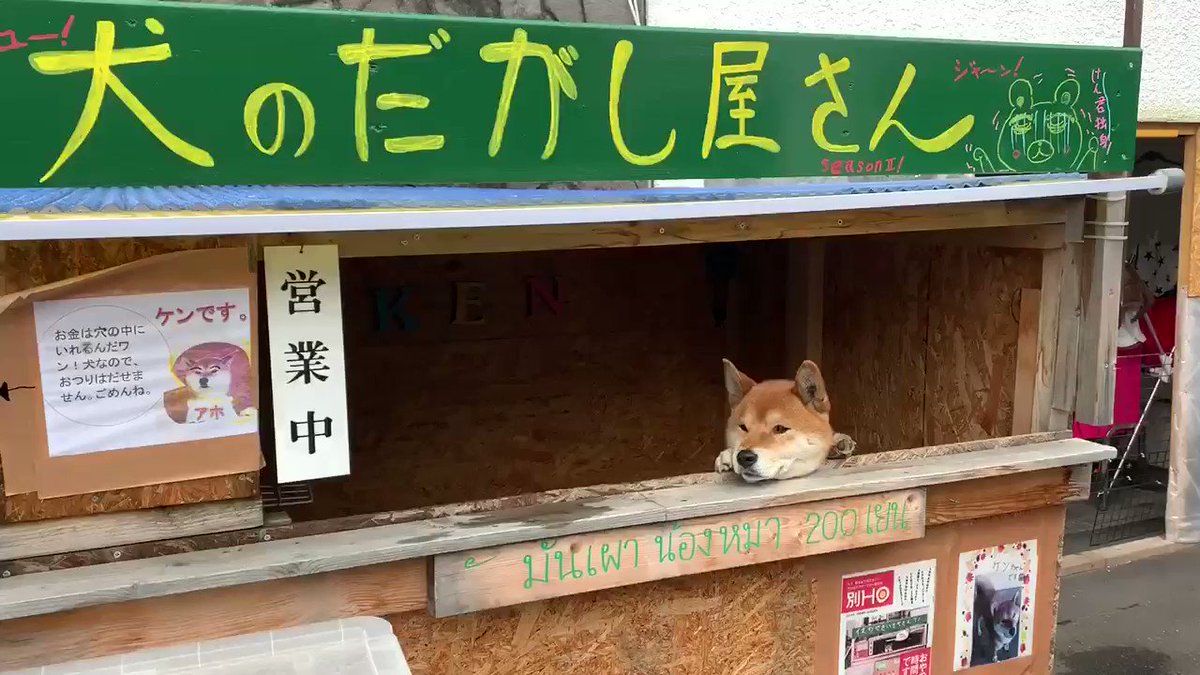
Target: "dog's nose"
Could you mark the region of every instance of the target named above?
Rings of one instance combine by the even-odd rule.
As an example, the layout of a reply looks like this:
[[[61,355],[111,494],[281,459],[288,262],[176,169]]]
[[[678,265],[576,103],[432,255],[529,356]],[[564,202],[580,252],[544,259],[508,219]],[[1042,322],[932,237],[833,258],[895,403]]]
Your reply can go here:
[[[204,377],[203,377],[199,379],[199,383],[202,388],[206,388],[208,385],[208,378]]]
[[[738,451],[736,458],[739,465],[743,467],[748,467],[754,464],[758,458],[754,451],[746,450]]]

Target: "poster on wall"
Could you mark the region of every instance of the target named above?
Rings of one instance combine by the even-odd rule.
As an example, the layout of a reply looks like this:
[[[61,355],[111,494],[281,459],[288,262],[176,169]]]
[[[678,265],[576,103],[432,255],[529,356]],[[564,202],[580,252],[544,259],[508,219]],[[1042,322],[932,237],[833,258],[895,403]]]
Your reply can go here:
[[[255,472],[263,466],[258,434],[257,278],[247,249],[234,247],[169,252],[20,290],[0,298],[0,379],[9,383],[7,399],[0,395],[0,455],[4,495],[35,493],[43,499]]]
[[[257,433],[257,414],[253,397],[250,294],[247,288],[227,289],[41,301],[33,303],[48,452],[52,458]]]
[[[1033,620],[1036,602],[1037,552],[1036,539],[964,552],[960,556],[957,595],[957,623],[955,653],[955,671],[1028,656],[1032,653]]]
[[[265,248],[264,260],[275,437],[276,471],[279,482],[287,483],[348,474],[350,470],[348,416],[338,247],[334,245],[317,246],[279,246]]]
[[[926,560],[843,577],[840,623],[841,657],[839,663],[839,675],[927,675],[932,672],[931,657],[935,595],[936,560]]]

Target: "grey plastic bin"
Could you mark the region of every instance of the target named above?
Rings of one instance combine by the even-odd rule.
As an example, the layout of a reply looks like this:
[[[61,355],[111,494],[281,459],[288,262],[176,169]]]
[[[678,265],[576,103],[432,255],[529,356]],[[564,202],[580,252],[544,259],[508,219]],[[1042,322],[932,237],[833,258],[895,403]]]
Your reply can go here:
[[[8,672],[1,675],[411,675],[402,651],[387,621],[372,616],[312,624],[293,628],[129,653],[122,655]]]

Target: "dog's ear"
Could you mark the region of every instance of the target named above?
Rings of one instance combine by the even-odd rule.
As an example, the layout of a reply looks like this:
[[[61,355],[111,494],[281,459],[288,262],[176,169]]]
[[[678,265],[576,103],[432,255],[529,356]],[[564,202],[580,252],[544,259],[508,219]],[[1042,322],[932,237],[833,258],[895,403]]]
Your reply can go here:
[[[814,362],[805,360],[797,372],[795,378],[795,393],[805,405],[811,408],[818,413],[825,414],[830,413],[830,404],[823,378],[818,367]]]
[[[729,402],[731,409],[735,407],[755,384],[753,380],[738,370],[732,362],[723,358],[724,380]]]

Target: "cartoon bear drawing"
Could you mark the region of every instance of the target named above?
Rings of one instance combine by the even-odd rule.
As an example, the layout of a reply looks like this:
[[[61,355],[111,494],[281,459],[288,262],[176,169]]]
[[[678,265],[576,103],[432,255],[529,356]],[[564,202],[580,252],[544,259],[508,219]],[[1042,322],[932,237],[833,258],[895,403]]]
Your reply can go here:
[[[1033,84],[1028,79],[1018,79],[1011,84],[1008,95],[1011,108],[999,129],[994,161],[984,148],[976,146],[973,150],[972,157],[979,171],[985,173],[1002,173],[1007,172],[1036,173],[1053,160],[1052,166],[1060,170],[1066,164],[1073,171],[1094,169],[1099,142],[1093,133],[1086,131],[1080,119],[1076,104],[1080,95],[1079,81],[1069,77],[1058,85],[1051,100],[1034,101]]]

